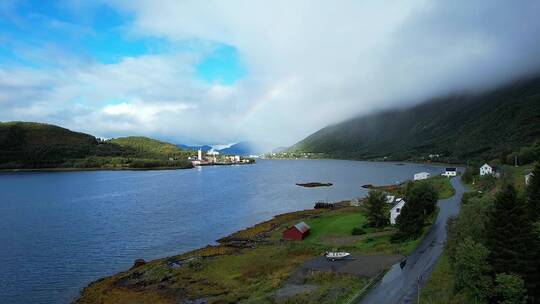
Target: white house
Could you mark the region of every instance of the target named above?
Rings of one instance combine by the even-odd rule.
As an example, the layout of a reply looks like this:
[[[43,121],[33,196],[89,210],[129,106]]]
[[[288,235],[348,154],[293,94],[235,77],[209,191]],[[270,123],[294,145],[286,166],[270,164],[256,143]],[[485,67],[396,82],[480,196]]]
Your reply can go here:
[[[400,199],[396,200],[397,203],[391,208],[390,213],[390,221],[391,225],[395,225],[396,223],[397,218],[401,213],[402,209],[406,202],[402,199]]]
[[[394,202],[395,196],[391,195],[386,195],[386,203],[390,204]]]
[[[525,180],[525,185],[529,185],[530,181],[531,177],[532,179],[533,174],[534,173],[530,172],[524,176]]]
[[[494,173],[493,168],[494,167],[492,167],[486,163],[480,167],[480,176],[490,175]]]
[[[361,206],[360,205],[360,200],[356,198],[352,199],[350,202],[350,206],[357,207]]]
[[[446,168],[444,173],[441,175],[448,177],[458,176],[457,175],[457,169],[455,168]]]
[[[414,180],[424,180],[429,178],[430,177],[430,173],[426,172],[422,172],[414,174]]]

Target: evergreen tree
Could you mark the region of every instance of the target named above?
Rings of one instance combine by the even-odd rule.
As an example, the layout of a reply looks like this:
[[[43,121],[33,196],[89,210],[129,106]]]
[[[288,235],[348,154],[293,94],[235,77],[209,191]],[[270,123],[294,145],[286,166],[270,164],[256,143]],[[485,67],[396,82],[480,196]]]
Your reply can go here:
[[[537,163],[534,168],[532,172],[533,176],[530,178],[529,183],[526,189],[527,204],[532,221],[536,221],[540,220],[540,163]]]
[[[533,228],[528,214],[526,205],[522,200],[518,199],[515,188],[511,184],[507,184],[497,195],[495,201],[493,210],[490,217],[487,234],[487,245],[491,252],[489,259],[495,273],[513,273],[518,274],[525,279],[528,291],[534,297],[537,292],[538,282],[536,271],[538,263],[537,259],[536,241],[533,236]]]
[[[490,275],[491,267],[488,262],[489,250],[481,244],[476,242],[469,237],[466,237],[456,248],[454,265],[455,283],[456,290],[464,290],[470,296],[479,302],[483,302],[489,297],[492,284],[492,279]]]
[[[382,191],[374,190],[369,191],[366,203],[368,214],[367,214],[369,225],[375,227],[383,227],[388,224],[389,220],[389,211],[386,202],[386,196]]]
[[[531,263],[530,267],[536,269],[525,277],[527,286],[530,292],[530,295],[533,301],[540,302],[540,163],[536,163],[532,173],[533,176],[530,179],[526,189],[526,198],[529,216],[529,221],[530,219],[532,232],[531,241],[529,245]]]

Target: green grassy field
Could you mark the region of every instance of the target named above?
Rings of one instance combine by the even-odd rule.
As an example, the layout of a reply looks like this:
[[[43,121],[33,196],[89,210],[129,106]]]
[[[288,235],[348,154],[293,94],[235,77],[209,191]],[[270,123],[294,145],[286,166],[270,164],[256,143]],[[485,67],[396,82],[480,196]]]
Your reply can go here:
[[[324,215],[320,217],[306,220],[306,222],[311,228],[311,233],[305,241],[315,243],[320,242],[320,237],[324,235],[339,236],[346,236],[351,235],[351,232],[354,227],[359,227],[365,224],[367,220],[363,213],[359,211],[353,212],[340,213],[332,215]]]

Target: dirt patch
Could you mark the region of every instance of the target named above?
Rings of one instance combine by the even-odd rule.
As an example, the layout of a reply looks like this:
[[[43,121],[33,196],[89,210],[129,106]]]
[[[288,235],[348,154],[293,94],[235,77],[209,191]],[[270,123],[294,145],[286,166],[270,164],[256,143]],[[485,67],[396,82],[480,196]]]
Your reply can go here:
[[[387,269],[394,264],[402,260],[403,256],[399,255],[353,255],[351,258],[342,260],[332,261],[329,260],[324,257],[318,257],[305,262],[301,267],[308,270],[334,272],[350,274],[362,277],[366,277],[370,278],[374,277],[383,270]]]
[[[394,231],[382,231],[368,234],[360,235],[335,236],[331,235],[324,235],[319,237],[319,241],[323,243],[335,246],[347,246],[366,239],[370,237],[378,237],[387,235],[391,235]]]

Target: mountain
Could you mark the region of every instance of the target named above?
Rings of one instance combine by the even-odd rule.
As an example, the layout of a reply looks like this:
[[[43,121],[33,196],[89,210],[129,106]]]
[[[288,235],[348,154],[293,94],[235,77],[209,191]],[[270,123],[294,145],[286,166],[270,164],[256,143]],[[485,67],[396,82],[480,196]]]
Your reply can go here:
[[[107,168],[111,169],[132,168],[177,167],[190,167],[191,163],[185,160],[189,152],[182,150],[171,144],[144,137],[131,137],[119,138],[103,141],[91,135],[73,131],[54,125],[31,122],[2,122],[0,126],[0,169],[26,169],[49,168]]]
[[[237,155],[244,156],[255,155],[260,154],[260,153],[252,143],[245,141],[244,142],[240,142],[232,145],[232,146],[220,150],[218,151],[222,154]]]
[[[192,146],[181,144],[177,144],[178,147],[184,150],[191,151],[197,151],[200,149],[204,152],[206,152],[212,149],[212,147],[208,145],[196,146]]]
[[[441,161],[460,162],[471,160],[488,160],[503,156],[524,146],[529,145],[540,138],[540,76],[524,81],[516,82],[485,93],[473,95],[459,95],[436,99],[407,109],[386,111],[359,117],[323,128],[291,147],[288,152],[305,153],[319,153],[325,157],[352,159],[426,160],[429,154],[442,154]]]

